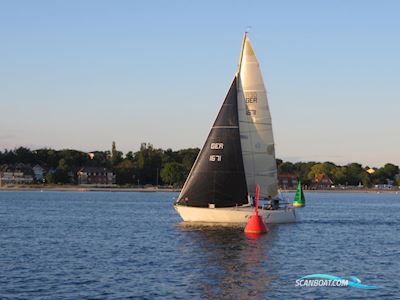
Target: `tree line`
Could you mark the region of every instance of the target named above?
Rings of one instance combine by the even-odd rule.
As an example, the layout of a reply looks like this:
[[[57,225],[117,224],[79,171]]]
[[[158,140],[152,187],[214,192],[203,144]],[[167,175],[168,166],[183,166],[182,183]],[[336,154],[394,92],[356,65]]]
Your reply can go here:
[[[367,166],[363,167],[360,163],[350,163],[346,165],[337,165],[331,162],[299,162],[295,163],[287,162],[277,159],[278,174],[293,174],[300,178],[304,184],[310,185],[315,177],[319,175],[327,175],[332,181],[334,185],[351,186],[357,186],[361,185],[365,187],[371,187],[375,185],[400,185],[399,171],[399,167],[391,163],[387,163],[382,168],[376,168]]]
[[[139,150],[135,152],[130,151],[125,154],[117,149],[114,141],[110,151],[94,151],[89,153],[71,149],[57,150],[45,148],[34,150],[22,147],[11,150],[0,151],[0,165],[8,165],[23,164],[33,166],[37,164],[47,170],[46,183],[70,183],[71,174],[75,175],[81,167],[104,167],[116,173],[116,183],[120,185],[167,185],[182,186],[199,152],[199,148],[191,148],[178,150],[154,148],[151,143],[142,143]],[[311,184],[314,178],[319,175],[327,175],[335,185],[352,186],[361,185],[368,187],[378,184],[389,184],[400,185],[399,175],[399,166],[389,163],[380,168],[372,168],[356,163],[352,163],[345,165],[337,165],[331,162],[287,162],[277,159],[278,174],[289,174],[294,175],[301,179],[304,184]]]
[[[116,174],[116,183],[120,185],[173,185],[178,186],[182,184],[190,171],[199,151],[199,148],[191,148],[174,151],[171,148],[166,150],[154,148],[152,144],[148,143],[142,143],[139,150],[135,152],[130,151],[124,155],[123,152],[117,150],[115,142],[113,141],[111,151],[94,151],[89,153],[72,149],[56,150],[47,148],[34,150],[25,147],[21,147],[11,150],[0,151],[0,166],[14,166],[18,164],[30,165],[32,167],[37,164],[46,170],[46,183],[71,183],[71,176],[75,176],[80,169],[84,167],[99,167],[108,169]]]

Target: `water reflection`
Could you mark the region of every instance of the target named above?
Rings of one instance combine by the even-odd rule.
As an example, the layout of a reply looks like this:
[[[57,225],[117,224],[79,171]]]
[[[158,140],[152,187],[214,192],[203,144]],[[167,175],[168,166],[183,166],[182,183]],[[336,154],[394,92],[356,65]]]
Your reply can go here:
[[[189,234],[194,247],[192,249],[198,249],[197,258],[197,264],[192,267],[195,275],[192,279],[193,287],[206,299],[265,299],[269,292],[269,287],[273,277],[267,273],[269,261],[268,253],[271,245],[276,236],[273,231],[256,239],[246,236],[243,231],[243,226],[234,228],[219,226],[195,226],[182,223],[179,228]]]

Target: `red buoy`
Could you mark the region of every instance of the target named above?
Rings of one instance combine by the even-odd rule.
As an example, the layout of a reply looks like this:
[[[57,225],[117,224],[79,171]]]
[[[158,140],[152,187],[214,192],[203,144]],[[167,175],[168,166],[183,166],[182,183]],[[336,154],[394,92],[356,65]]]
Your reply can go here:
[[[246,232],[244,233],[252,233],[259,234],[266,233],[267,231],[267,229],[265,225],[262,220],[262,219],[259,215],[253,214],[255,215],[252,215],[247,224],[244,231]]]
[[[245,233],[256,234],[268,233],[268,230],[262,219],[263,218],[258,215],[258,211],[259,191],[259,187],[260,186],[256,185],[256,196],[255,211],[254,213],[249,220],[244,230]]]

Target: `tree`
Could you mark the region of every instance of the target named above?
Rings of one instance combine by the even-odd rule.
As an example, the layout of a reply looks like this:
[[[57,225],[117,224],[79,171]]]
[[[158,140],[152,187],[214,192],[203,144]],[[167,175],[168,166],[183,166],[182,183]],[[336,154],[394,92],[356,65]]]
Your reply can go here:
[[[400,186],[400,176],[398,175],[396,176],[395,185]]]
[[[49,169],[54,169],[58,166],[59,156],[58,151],[46,148],[42,148],[44,149],[39,149],[34,151],[36,157],[37,163],[44,167],[51,168]]]
[[[278,168],[278,172],[281,174],[286,174],[284,173],[290,174],[294,174],[296,173],[296,169],[293,163],[289,162],[284,162],[280,164]]]
[[[126,159],[125,159],[115,167],[115,169],[117,184],[131,184],[135,183],[134,181],[137,176],[137,168],[135,164],[132,160]]]
[[[339,184],[344,185],[346,182],[346,167],[338,166],[334,167],[331,172],[332,176],[331,178],[334,183],[335,184]]]
[[[134,159],[134,155],[132,151],[129,151],[126,155],[126,159],[131,160],[133,161]]]
[[[371,181],[370,175],[369,173],[365,171],[366,172],[362,172],[361,176],[360,174],[360,178],[362,185],[366,188],[368,188],[372,186]]]
[[[115,141],[112,142],[111,159],[112,165],[115,166],[121,162],[122,160],[123,153],[122,152],[117,150]]]
[[[35,163],[35,159],[34,155],[30,149],[24,147],[20,147],[16,149],[15,150],[15,158],[17,162],[24,163],[24,164]]]
[[[388,163],[384,165],[383,170],[384,174],[386,175],[387,179],[391,180],[395,180],[395,176],[399,174],[399,167],[396,165],[390,164],[392,163]]]
[[[109,151],[93,151],[95,152],[90,152],[94,155],[93,158],[86,162],[87,166],[98,167],[111,168],[110,153]]]
[[[54,174],[54,179],[55,183],[68,183],[69,181],[68,172],[70,169],[69,165],[67,164],[65,159],[60,159],[58,166],[55,171]]]
[[[390,182],[391,181],[395,181],[396,179],[396,175],[399,174],[399,168],[397,165],[393,165],[393,164],[388,163],[384,165],[385,166],[380,168],[372,175],[372,179],[373,183],[378,184],[387,184],[389,179]]]
[[[164,163],[175,162],[173,161],[178,162],[182,159],[181,158],[178,154],[178,153],[173,151],[173,150],[169,148],[163,152],[162,161],[163,165]]]
[[[5,149],[3,154],[2,154],[0,163],[9,164],[16,163],[16,155],[14,151]]]
[[[135,158],[137,158],[139,178],[140,182],[144,184],[151,184],[155,185],[157,183],[158,171],[156,170],[161,170],[162,165],[162,161],[163,151],[160,149],[154,149],[151,144],[142,143],[139,151],[135,154]]]
[[[349,163],[345,168],[345,176],[346,184],[355,186],[362,182],[364,180],[362,179],[367,180],[363,177],[367,172],[362,168],[361,164],[355,163]]]
[[[186,149],[178,151],[178,155],[181,159],[182,160],[177,162],[181,162],[184,165],[185,169],[186,176],[188,175],[200,151],[200,149],[198,148],[188,148],[190,149]]]
[[[46,176],[46,183],[53,184],[57,183],[55,174],[53,173],[55,172],[48,172]]]
[[[312,166],[316,164],[315,162],[298,162],[294,164],[294,165],[297,171],[297,173],[303,184],[309,185],[314,178],[310,179],[308,179],[308,174],[310,171],[312,167]]]
[[[176,162],[172,162],[170,163],[166,163],[162,169],[160,174],[163,181],[163,182],[167,183],[171,185],[177,185],[182,183],[185,177],[185,167],[181,164]]]
[[[279,167],[283,162],[283,160],[281,159],[276,158],[276,164],[278,169]]]
[[[323,163],[318,163],[312,166],[307,176],[309,180],[313,180],[316,176],[323,175],[327,175],[328,177],[332,177],[332,172],[336,167],[336,165],[330,162],[325,162]]]

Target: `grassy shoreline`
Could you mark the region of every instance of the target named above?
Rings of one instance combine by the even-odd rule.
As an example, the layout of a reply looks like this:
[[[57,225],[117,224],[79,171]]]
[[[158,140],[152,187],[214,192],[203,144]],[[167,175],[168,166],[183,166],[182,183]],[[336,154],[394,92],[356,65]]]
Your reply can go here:
[[[0,187],[0,191],[50,191],[69,192],[73,191],[78,192],[180,192],[180,188],[150,186],[140,187],[107,186],[97,186],[93,185],[87,186],[79,185],[6,185]],[[348,193],[400,193],[400,189],[396,188],[390,189],[377,189],[373,188],[367,189],[358,189],[351,188],[347,189],[336,189],[314,190],[304,190],[305,193],[313,193],[317,192],[324,193],[336,192],[341,193],[343,192]],[[296,190],[292,190],[281,190],[282,193],[290,192],[294,192]]]

